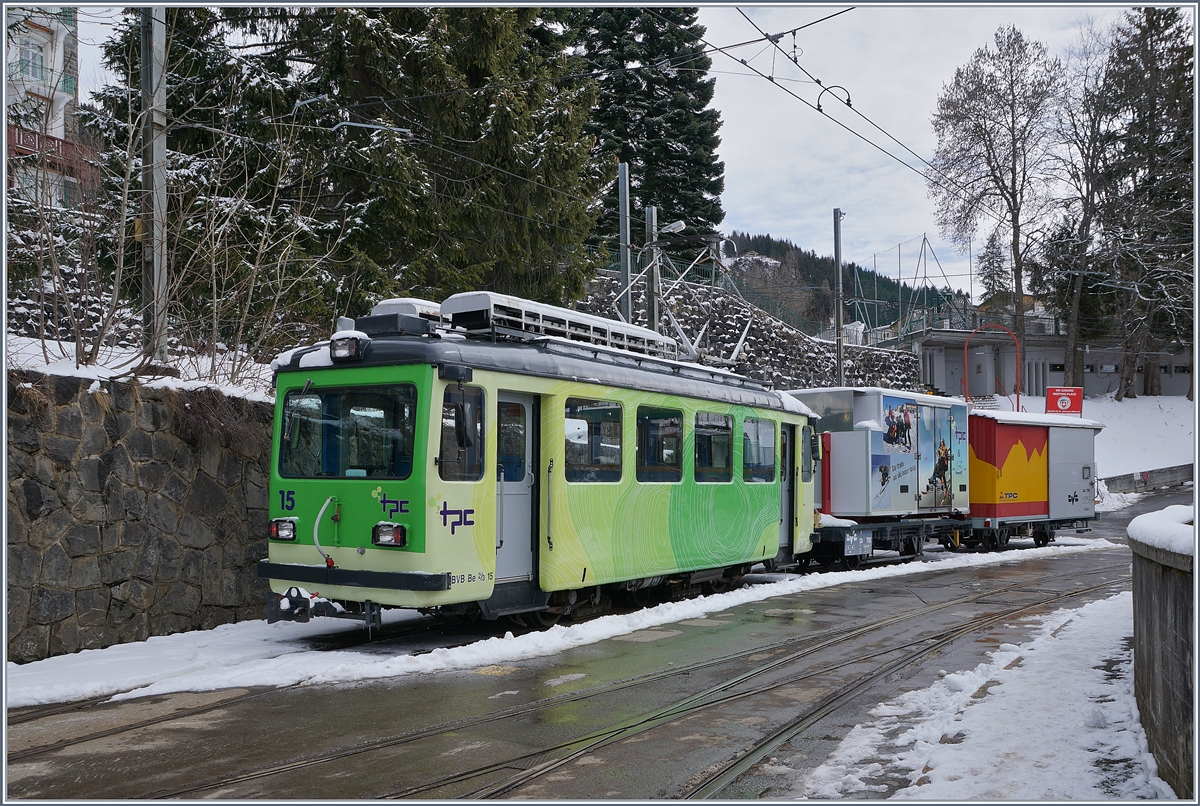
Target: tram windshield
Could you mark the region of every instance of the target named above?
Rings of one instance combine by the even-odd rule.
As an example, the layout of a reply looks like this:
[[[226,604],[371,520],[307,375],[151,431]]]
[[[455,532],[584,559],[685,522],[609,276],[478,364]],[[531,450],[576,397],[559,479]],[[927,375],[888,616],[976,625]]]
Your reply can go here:
[[[286,395],[280,438],[280,474],[286,477],[359,477],[405,479],[411,475],[416,415],[416,388],[410,384],[382,387],[293,390]]]

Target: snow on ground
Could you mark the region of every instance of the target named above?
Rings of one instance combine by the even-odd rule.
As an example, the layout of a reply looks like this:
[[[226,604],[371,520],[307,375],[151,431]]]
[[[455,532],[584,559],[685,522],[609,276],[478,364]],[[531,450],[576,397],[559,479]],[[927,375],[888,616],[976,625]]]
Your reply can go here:
[[[315,618],[307,624],[246,622],[65,655],[21,665],[9,662],[6,667],[7,701],[8,708],[108,696],[123,699],[183,691],[202,691],[233,687],[301,685],[357,681],[472,668],[542,657],[636,631],[693,618],[753,601],[841,584],[907,576],[929,570],[1014,563],[1028,559],[1025,553],[950,554],[932,546],[923,562],[867,568],[853,573],[755,575],[765,581],[724,594],[665,604],[628,614],[608,616],[520,636],[506,634],[462,646],[415,655],[399,650],[392,656],[366,655],[352,651],[318,651],[306,649],[308,640],[335,632],[363,629],[357,623]],[[1052,557],[1114,547],[1108,540],[1062,536],[1038,555]],[[417,614],[386,612],[391,619],[420,618]]]
[[[909,692],[871,709],[872,722],[854,727],[825,763],[805,777],[793,795],[806,798],[841,798],[858,793],[885,792],[899,785],[893,798],[928,801],[1007,800],[1011,801],[1175,798],[1173,790],[1158,777],[1134,700],[1131,650],[1127,637],[1132,635],[1132,593],[1126,593],[1031,620],[1041,623],[1033,639],[1020,645],[1001,644],[988,660],[970,671],[938,672],[941,679],[928,688]]]

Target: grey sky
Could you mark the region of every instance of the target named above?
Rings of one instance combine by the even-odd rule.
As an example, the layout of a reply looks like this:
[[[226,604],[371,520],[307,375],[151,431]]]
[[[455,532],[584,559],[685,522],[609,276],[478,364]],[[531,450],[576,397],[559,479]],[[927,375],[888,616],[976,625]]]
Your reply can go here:
[[[716,90],[714,104],[722,113],[720,158],[725,161],[724,232],[739,231],[783,237],[820,254],[833,255],[832,209],[842,208],[843,259],[909,280],[926,274],[925,264],[918,264],[922,234],[928,235],[936,259],[927,260],[930,283],[967,288],[968,260],[939,235],[923,178],[781,90],[783,85],[815,105],[820,90],[780,53],[760,43],[736,49],[735,54],[766,74],[776,76],[778,87],[722,53],[712,53]],[[1011,23],[1061,57],[1077,37],[1081,22],[1090,17],[1103,22],[1117,21],[1128,6],[1067,5],[1005,6],[990,5],[862,6],[798,32],[795,40],[800,64],[827,87],[835,84],[848,90],[854,108],[922,157],[929,159],[936,144],[929,121],[941,88],[978,48],[990,43],[998,26]],[[80,9],[80,97],[102,81],[98,47],[119,12],[113,8],[87,7]],[[819,4],[740,7],[767,33],[777,33],[818,20],[849,6]],[[712,46],[727,46],[760,36],[734,6],[702,6],[699,16]],[[820,105],[832,116],[919,169],[920,161],[842,105],[840,90],[824,92]],[[660,211],[660,222],[687,216],[685,211]],[[790,55],[794,41],[789,34],[778,43]]]
[[[724,230],[770,234],[825,255],[833,255],[832,209],[839,208],[847,215],[842,222],[843,259],[871,268],[875,253],[879,270],[895,277],[898,269],[897,244],[904,243],[899,262],[905,279],[912,281],[923,235],[927,234],[952,287],[967,287],[968,259],[940,237],[923,178],[725,55],[713,53],[713,71],[717,80],[714,104],[722,113],[720,157],[725,161]],[[1089,16],[1099,21],[1118,21],[1126,7],[1110,6],[933,6],[861,6],[797,33],[798,62],[826,86],[839,85],[849,91],[853,107],[920,156],[929,160],[937,143],[929,122],[941,88],[978,48],[989,45],[998,26],[1012,23],[1060,58],[1077,38],[1080,25]],[[735,54],[814,105],[821,90],[779,52],[760,44],[739,48]],[[823,4],[806,6],[740,7],[768,34],[786,31],[849,7]],[[735,7],[703,7],[699,21],[708,28],[707,41],[717,46],[742,42],[760,35]],[[837,100],[845,95],[831,89],[820,100],[825,112],[919,169],[922,163]],[[946,285],[935,260],[928,260],[930,283]],[[790,55],[794,41],[789,33],[778,43]]]

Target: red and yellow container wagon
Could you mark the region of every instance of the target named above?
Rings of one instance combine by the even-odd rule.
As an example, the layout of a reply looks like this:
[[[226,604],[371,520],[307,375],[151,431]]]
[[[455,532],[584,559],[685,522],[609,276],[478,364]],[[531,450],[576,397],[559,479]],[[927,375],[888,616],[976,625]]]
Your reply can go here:
[[[1015,536],[1032,536],[1036,545],[1043,546],[1053,540],[1056,529],[1087,530],[1089,520],[1095,517],[1094,439],[1103,424],[1072,416],[974,409],[969,415],[969,508],[972,524],[969,542],[999,549]]]

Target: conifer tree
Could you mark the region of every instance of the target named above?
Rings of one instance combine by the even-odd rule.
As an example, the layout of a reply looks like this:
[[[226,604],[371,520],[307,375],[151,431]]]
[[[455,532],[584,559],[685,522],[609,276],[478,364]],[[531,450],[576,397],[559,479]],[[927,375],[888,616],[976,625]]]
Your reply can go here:
[[[724,188],[724,164],[716,158],[721,123],[718,110],[707,108],[713,97],[715,79],[706,76],[712,62],[703,50],[704,27],[697,24],[697,8],[631,8],[609,7],[580,10],[566,16],[572,37],[591,71],[598,71],[598,100],[584,132],[595,137],[595,158],[615,172],[616,162],[629,163],[631,206],[636,210],[651,205],[658,207],[660,223],[682,219],[690,226],[687,232],[711,232],[725,218],[719,198]],[[604,197],[602,231],[616,234],[618,191],[614,182]]]

